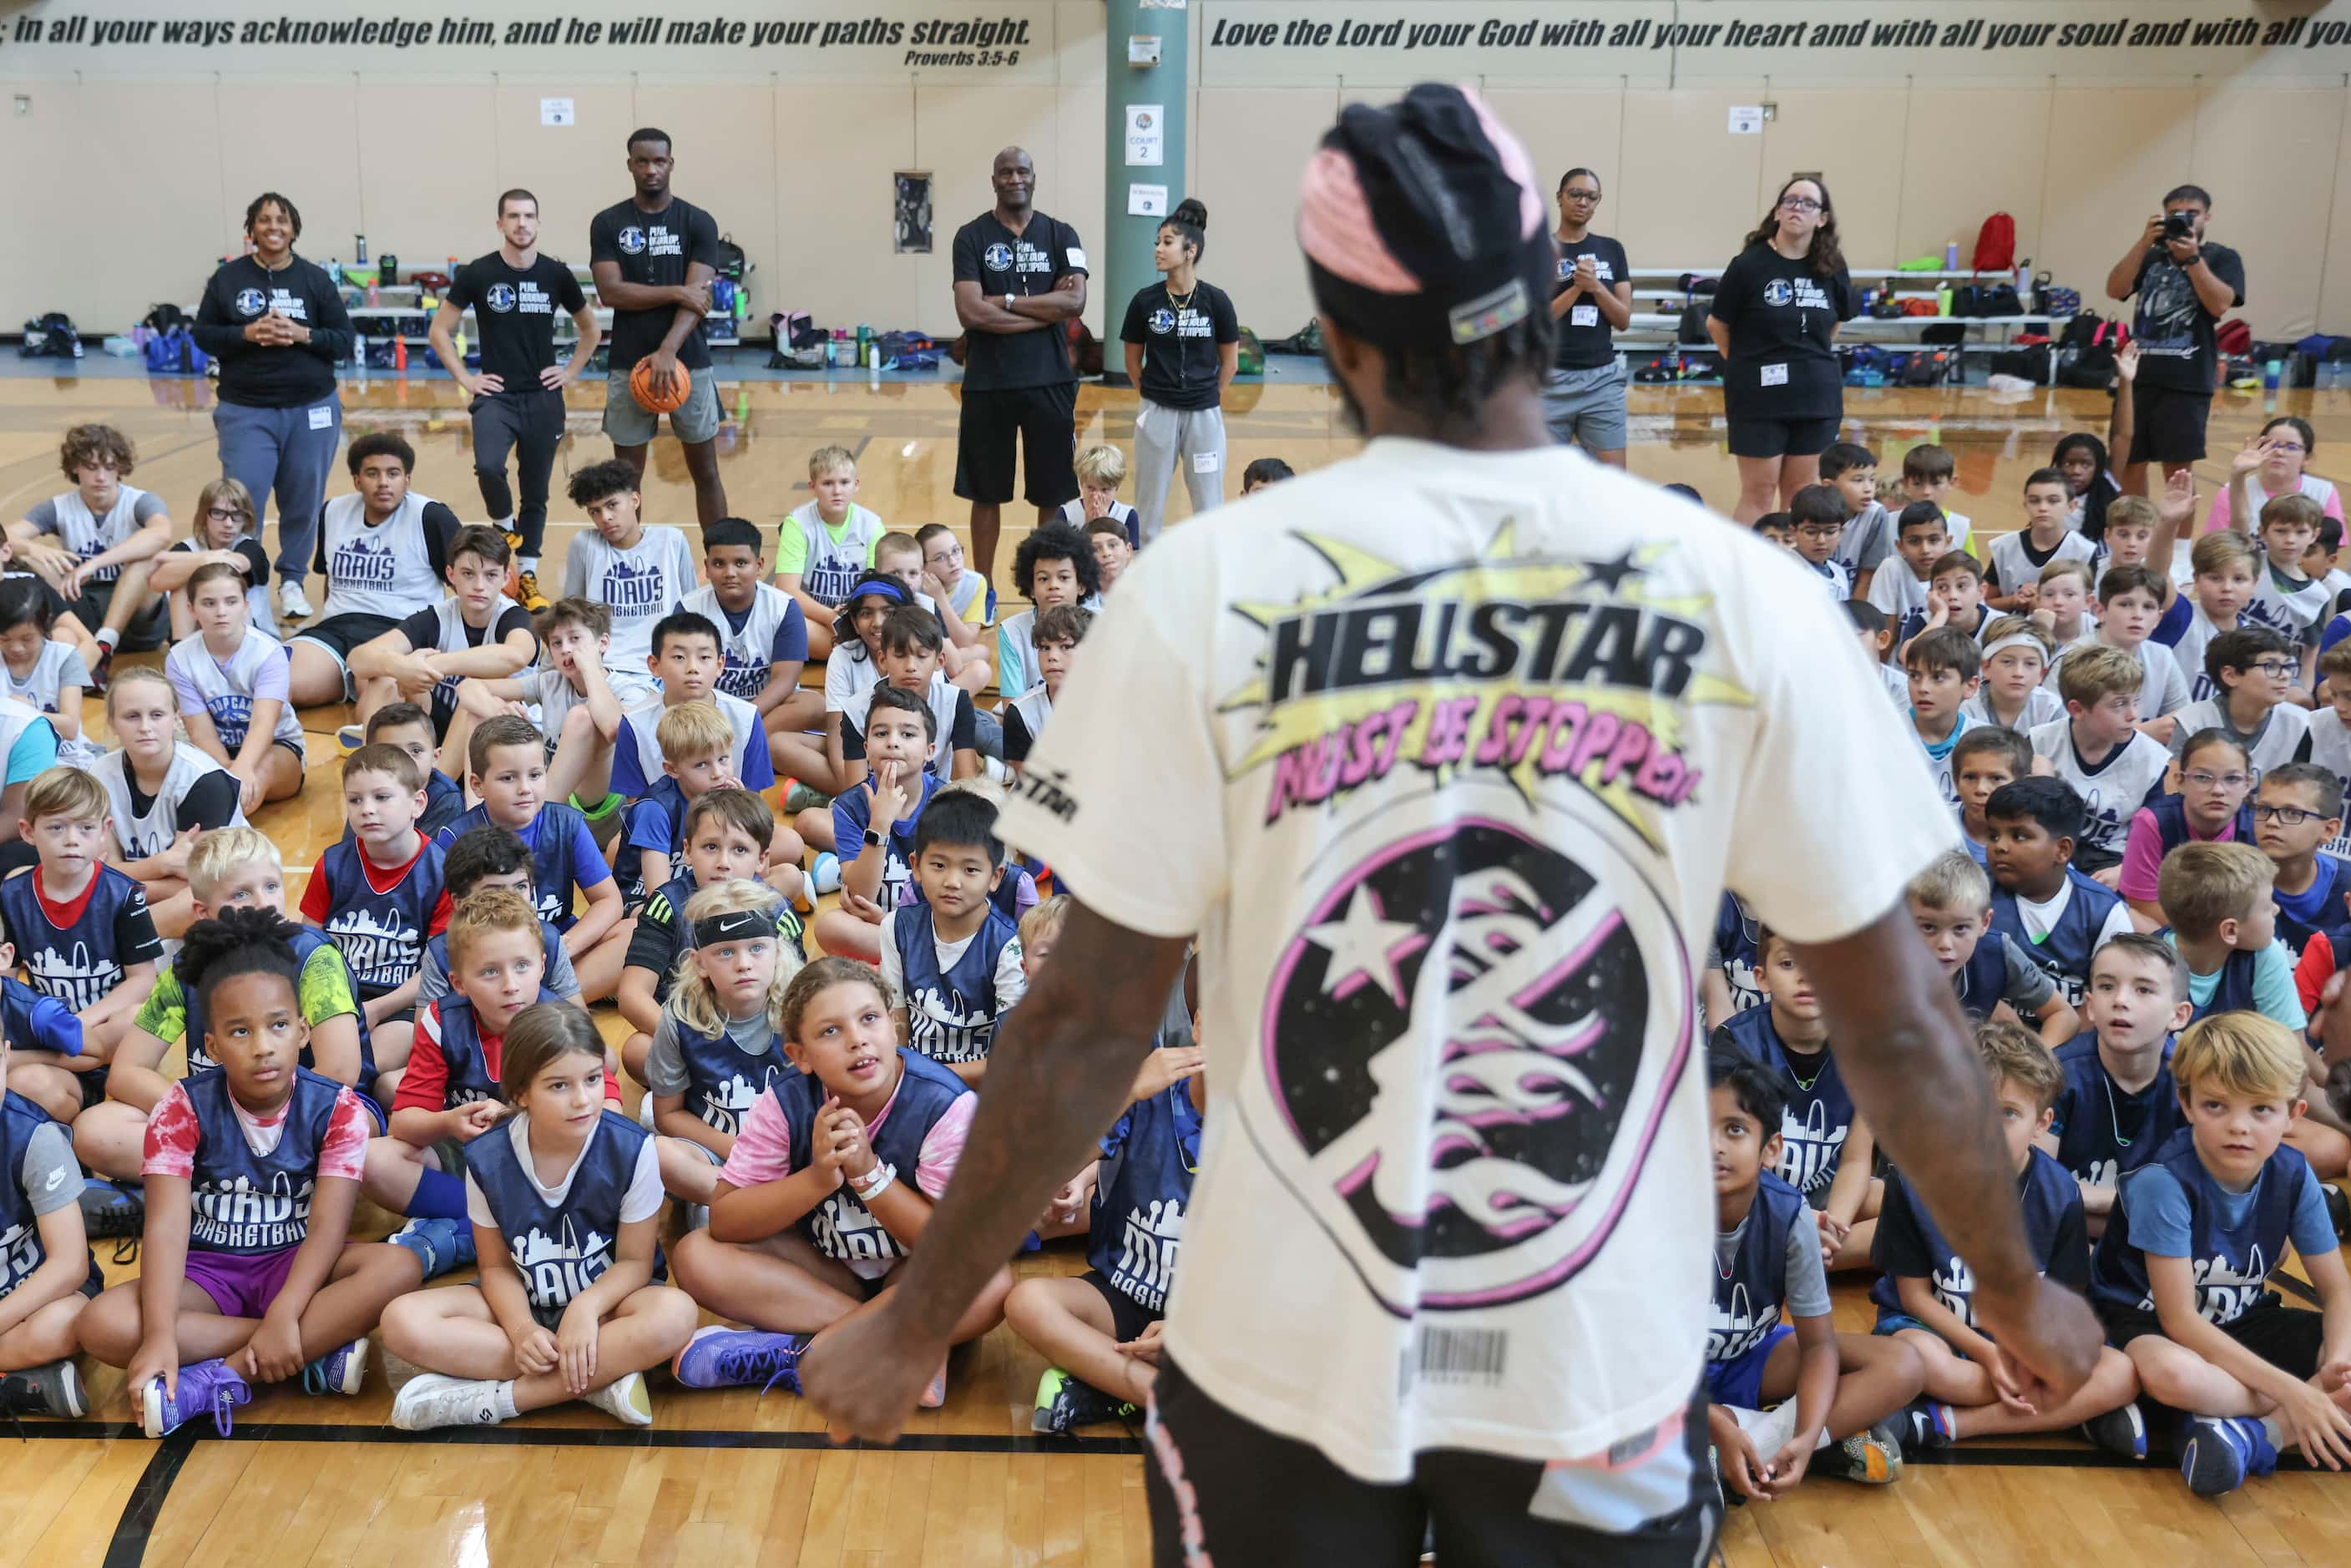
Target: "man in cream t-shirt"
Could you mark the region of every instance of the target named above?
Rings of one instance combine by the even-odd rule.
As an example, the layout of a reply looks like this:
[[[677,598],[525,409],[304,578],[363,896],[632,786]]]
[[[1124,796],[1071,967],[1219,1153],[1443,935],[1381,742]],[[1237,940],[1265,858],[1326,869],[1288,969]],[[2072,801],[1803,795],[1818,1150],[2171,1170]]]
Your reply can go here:
[[[1299,223],[1334,371],[1372,442],[1361,455],[1231,505],[1146,551],[1092,632],[999,826],[1007,841],[1047,860],[1081,902],[996,1047],[963,1166],[896,1289],[810,1347],[800,1375],[837,1434],[893,1435],[963,1309],[1121,1101],[1191,934],[1197,933],[1207,1126],[1144,1433],[1158,1563],[1409,1562],[1431,1523],[1443,1560],[1687,1565],[1702,1558],[1719,1519],[1698,1375],[1708,1329],[1709,1124],[1693,961],[1728,884],[1800,948],[1838,1037],[1883,1042],[1842,1065],[1850,1087],[1979,1270],[1978,1301],[2028,1380],[2078,1383],[2099,1340],[2085,1305],[2039,1281],[2025,1249],[1983,1075],[1947,985],[1902,906],[1905,883],[1956,835],[1843,618],[1800,588],[1798,563],[1658,491],[1548,444],[1539,385],[1550,355],[1551,241],[1525,153],[1472,97],[1424,86],[1393,108],[1350,107],[1307,171]],[[1475,366],[1458,386],[1411,385],[1398,367]]]

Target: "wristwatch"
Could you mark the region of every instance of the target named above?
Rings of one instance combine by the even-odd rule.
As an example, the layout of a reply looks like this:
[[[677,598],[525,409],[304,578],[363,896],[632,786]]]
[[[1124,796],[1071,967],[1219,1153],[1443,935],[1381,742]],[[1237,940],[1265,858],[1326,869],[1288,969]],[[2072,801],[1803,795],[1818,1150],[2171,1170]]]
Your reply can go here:
[[[883,841],[881,834],[870,826],[863,831],[863,842],[867,847],[875,848],[881,847]]]
[[[1008,291],[1004,298],[1004,308],[1008,312],[1012,311],[1015,297],[1013,293]]]

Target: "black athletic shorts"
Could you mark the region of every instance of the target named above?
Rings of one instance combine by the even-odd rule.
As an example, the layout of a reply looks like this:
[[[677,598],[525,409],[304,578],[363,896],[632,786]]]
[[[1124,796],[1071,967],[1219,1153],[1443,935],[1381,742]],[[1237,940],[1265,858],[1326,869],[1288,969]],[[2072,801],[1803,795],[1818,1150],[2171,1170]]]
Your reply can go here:
[[[1433,1527],[1437,1561],[1447,1568],[1533,1568],[1548,1563],[1589,1568],[1689,1568],[1707,1560],[1719,1526],[1721,1509],[1708,1454],[1703,1398],[1693,1399],[1679,1435],[1687,1464],[1687,1493],[1666,1512],[1624,1532],[1609,1532],[1542,1514],[1566,1469],[1554,1474],[1542,1462],[1455,1449],[1422,1453],[1410,1483],[1375,1485],[1348,1475],[1311,1446],[1275,1435],[1215,1404],[1163,1356],[1146,1427],[1145,1475],[1157,1568],[1214,1562],[1217,1568],[1290,1568],[1307,1563],[1347,1564],[1349,1568],[1402,1568],[1418,1563]]]
[[[327,650],[348,673],[349,657],[356,648],[395,628],[400,622],[392,618],[360,612],[349,612],[326,618],[290,634],[287,642],[308,641]]]
[[[955,495],[970,501],[999,505],[1014,499],[1016,436],[1025,456],[1027,501],[1041,508],[1059,507],[1080,495],[1074,472],[1076,387],[1073,382],[1055,385],[989,391],[964,391],[960,413]]]
[[[2264,1292],[2255,1303],[2232,1322],[2220,1326],[2221,1332],[2260,1358],[2298,1378],[2306,1379],[2316,1373],[2324,1342],[2324,1318],[2320,1312],[2286,1307],[2276,1292]],[[2101,1307],[2099,1313],[2111,1344],[2126,1349],[2133,1340],[2145,1335],[2163,1336],[2164,1331],[2157,1313],[2128,1308]]]
[[[149,652],[164,645],[170,635],[167,596],[150,591],[148,603],[132,614],[120,637],[121,651],[128,653]],[[120,584],[120,579],[89,581],[76,601],[65,601],[51,590],[46,597],[70,610],[87,631],[94,635],[104,623]]]
[[[1836,442],[1843,423],[1840,417],[1786,419],[1770,418],[1740,418],[1728,420],[1729,451],[1736,457],[1764,458],[1816,455]]]
[[[2206,457],[2206,428],[2214,396],[2211,390],[2152,386],[2140,380],[2133,382],[2135,423],[2132,442],[2126,463],[2192,463]]]
[[[1078,1279],[1095,1289],[1106,1303],[1113,1320],[1113,1336],[1121,1344],[1138,1339],[1145,1329],[1163,1319],[1164,1313],[1142,1306],[1116,1287],[1108,1277],[1097,1270],[1090,1269]]]

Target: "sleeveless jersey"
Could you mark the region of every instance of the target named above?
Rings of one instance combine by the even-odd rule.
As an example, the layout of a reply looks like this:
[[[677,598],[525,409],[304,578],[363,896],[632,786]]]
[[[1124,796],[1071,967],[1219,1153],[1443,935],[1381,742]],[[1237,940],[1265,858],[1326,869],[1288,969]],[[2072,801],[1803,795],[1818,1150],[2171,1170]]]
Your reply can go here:
[[[540,1314],[558,1312],[610,1270],[616,1260],[622,1204],[649,1133],[622,1115],[605,1110],[590,1134],[560,1207],[549,1204],[532,1183],[508,1130],[503,1126],[472,1139],[463,1152],[467,1171],[481,1190],[522,1279],[532,1308]]]
[[[2056,986],[2066,1005],[2079,1009],[2085,996],[2091,959],[2108,916],[2121,901],[2116,893],[2070,867],[2066,873],[2071,894],[2055,925],[2037,942],[2029,936],[2015,894],[1993,884],[1990,934],[2009,936]]]
[[[1132,1106],[1103,1139],[1087,1241],[1088,1264],[1137,1305],[1153,1312],[1164,1312],[1180,1248],[1183,1220],[1198,1166],[1202,1120],[1192,1103],[1186,1083],[1179,1082]]]
[[[373,527],[367,525],[364,498],[353,492],[327,502],[320,515],[328,590],[324,608],[325,618],[357,613],[398,620],[440,602],[444,590],[432,566],[422,513],[433,500],[412,490],[393,515]]]
[[[496,1076],[490,1070],[476,1016],[468,999],[455,988],[436,1001],[440,1031],[439,1045],[446,1068],[443,1110],[476,1103],[499,1100],[502,1096]],[[544,1002],[561,1000],[542,987],[535,1000]]]
[[[216,1069],[219,1065],[207,1050],[204,1015],[196,988],[181,982],[185,1031],[183,1038],[188,1074]],[[332,942],[315,927],[298,925],[290,942],[299,971],[320,948],[334,948]],[[363,1010],[353,1014],[357,1024],[360,1062],[358,1088],[364,1094],[375,1077],[370,1030]],[[313,1051],[307,1043],[300,1054],[300,1066],[316,1071]],[[343,963],[348,977],[349,966],[336,948],[337,960]]]
[[[519,608],[517,602],[501,592],[494,601],[485,630],[478,640],[470,639],[461,606],[454,595],[444,596],[432,607],[436,619],[436,637],[432,652],[455,653],[492,644],[497,625],[508,612]],[[455,711],[456,687],[463,677],[449,675],[438,679],[430,695],[431,711],[445,715]]]
[[[2282,580],[2263,552],[2255,565],[2253,592],[2241,613],[2241,623],[2275,630],[2299,647],[2327,615],[2334,593],[2324,578],[2302,579],[2298,584]]]
[[[685,1108],[716,1131],[733,1136],[739,1134],[742,1122],[760,1093],[799,1071],[789,1060],[779,1039],[770,1034],[767,1049],[757,1057],[747,1055],[727,1035],[705,1036],[678,1022],[677,1038],[689,1081],[684,1098]]]
[[[2193,1007],[2190,1024],[2217,1012],[2256,1009],[2254,981],[2258,967],[2258,952],[2247,949],[2232,949],[2224,962],[2218,982],[2207,1002]]]
[[[836,544],[819,515],[819,503],[812,500],[793,510],[780,525],[781,531],[798,529],[806,542],[806,559],[800,574],[802,590],[823,603],[837,606],[843,602],[871,558],[874,543],[887,528],[878,515],[852,502],[841,541]]]
[[[567,596],[578,595],[609,605],[611,614],[611,642],[605,658],[607,671],[641,672],[652,652],[652,629],[696,587],[695,561],[684,534],[673,526],[647,526],[636,545],[622,551],[591,528],[575,534],[567,552],[564,581]]]
[[[2261,722],[2257,737],[2247,747],[2250,772],[2256,793],[2262,775],[2273,768],[2307,756],[2310,714],[2294,704],[2281,703]],[[2233,731],[2223,703],[2218,697],[2195,701],[2178,714],[2176,735],[2189,737],[2206,727],[2218,727]]]
[[[2324,935],[2328,938],[2331,952],[2340,958],[2351,958],[2351,908],[2346,908],[2346,894],[2351,893],[2351,862],[2325,854],[2320,854],[2318,869],[2331,877],[2326,892],[2320,900],[2315,921],[2306,921],[2289,913],[2282,903],[2277,905],[2276,937],[2285,943],[2289,951],[2298,956],[2314,935]]]
[[[690,924],[684,920],[683,912],[697,887],[691,870],[680,873],[658,890],[657,896],[666,901],[677,941],[676,952],[682,954],[697,946]],[[788,902],[778,906],[778,936],[785,944],[797,965],[806,963],[803,921]],[[656,1001],[665,1003],[674,977],[674,966],[657,977]]]
[[[2158,831],[2161,855],[2168,855],[2170,851],[2190,841],[2210,841],[2195,840],[2186,819],[2184,796],[2168,793],[2146,806]],[[2251,801],[2240,808],[2234,818],[2233,842],[2251,845],[2255,842],[2255,828]]]
[[[1764,1000],[1758,976],[1761,959],[1758,946],[1762,928],[1731,892],[1724,892],[1715,927],[1715,947],[1720,957],[1735,1013],[1761,1006]],[[1711,1020],[1719,1025],[1729,1020]]]
[[[573,907],[577,886],[573,850],[578,830],[585,820],[573,806],[549,800],[541,805],[526,837],[531,852],[534,904],[538,918],[563,933],[578,922]],[[435,841],[444,851],[473,829],[493,825],[486,802],[466,810],[435,834]]]
[[[730,762],[737,778],[747,778],[747,760],[751,746],[757,743],[765,756],[767,742],[762,716],[750,702],[715,689],[710,698],[727,720],[735,740]],[[634,738],[641,776],[648,785],[664,777],[664,759],[655,732],[664,708],[663,698],[658,695],[625,713],[630,735]]]
[[[2085,765],[2073,741],[2069,718],[2032,729],[2028,737],[2034,755],[2050,759],[2055,776],[2081,795],[2085,808],[2081,842],[2092,848],[2119,855],[2123,851],[2130,819],[2159,789],[2171,759],[2164,746],[2137,732],[2094,768]]]
[[[179,832],[176,819],[179,808],[195,784],[209,774],[227,772],[214,758],[185,741],[177,741],[161,789],[153,795],[144,813],[136,812],[132,797],[132,776],[127,753],[118,750],[105,754],[89,770],[105,789],[112,819],[112,829],[127,861],[148,859],[170,848]],[[247,826],[241,805],[234,809],[227,826]]]
[[[1019,715],[1032,745],[1040,737],[1051,711],[1051,699],[1045,685],[1040,682],[1009,701],[1008,706]]]
[[[2074,1179],[2058,1161],[2035,1146],[2028,1151],[2026,1169],[2019,1179],[2019,1197],[2028,1249],[2043,1272],[2055,1251],[2060,1228],[2069,1210],[2080,1204],[2079,1190]],[[1925,1242],[1934,1267],[1928,1282],[1937,1301],[1970,1328],[1978,1327],[1972,1312],[1973,1279],[1971,1270],[1945,1239],[1923,1203],[1896,1175],[1888,1180],[1884,1207],[1903,1206]],[[1882,1272],[1870,1287],[1869,1297],[1877,1307],[1881,1323],[1889,1314],[1906,1314],[1894,1277]]]
[[[348,837],[330,847],[320,861],[320,873],[329,879],[329,912],[323,928],[345,956],[364,998],[395,988],[418,973],[428,925],[444,892],[443,850],[430,841],[397,885],[381,894],[369,883],[359,844]]]
[[[879,1162],[896,1167],[901,1181],[913,1181],[925,1136],[957,1099],[973,1092],[946,1068],[915,1052],[899,1048],[901,1077],[879,1127],[869,1129],[871,1145]],[[880,1265],[883,1271],[908,1254],[844,1182],[797,1223],[801,1235],[822,1254],[853,1267]],[[788,1131],[792,1174],[812,1164],[812,1123],[828,1092],[813,1074],[799,1073],[773,1083],[768,1091],[783,1113]]]
[[[246,741],[255,704],[254,695],[259,672],[274,659],[284,656],[283,645],[262,631],[248,626],[244,639],[225,665],[208,651],[200,632],[173,645],[166,659],[167,672],[188,681],[195,687],[225,749],[234,758]],[[282,702],[272,737],[299,749],[302,744],[302,725],[291,701]]]
[[[12,1091],[0,1099],[0,1298],[5,1298],[42,1267],[47,1256],[39,1234],[37,1218],[19,1179],[29,1140],[39,1127],[53,1121],[40,1107]]]
[[[933,910],[919,900],[891,912],[890,922],[901,966],[908,1019],[908,1044],[914,1050],[938,1061],[972,1061],[987,1058],[1001,1015],[996,990],[996,967],[1005,946],[1017,939],[1017,925],[991,902],[981,925],[951,967],[942,972],[938,963]]]
[[[1954,991],[1963,1010],[1973,1019],[1980,1022],[1987,1019],[2004,998],[2007,977],[2006,951],[1997,933],[1987,932],[1979,941],[1974,951],[1953,977]]]
[[[115,925],[125,905],[145,898],[140,883],[112,865],[100,865],[78,920],[68,928],[53,925],[35,893],[33,873],[0,880],[0,918],[34,988],[78,1014],[110,993],[125,977],[124,956],[115,951]],[[154,954],[131,959],[143,962]]]
[[[2161,1066],[2147,1087],[2135,1094],[2117,1088],[2098,1055],[2095,1031],[2085,1031],[2059,1049],[2054,1056],[2065,1081],[2055,1103],[2053,1130],[2058,1141],[2058,1161],[2075,1179],[2112,1190],[2122,1176],[2146,1163],[2184,1124],[2169,1065],[2174,1041],[2168,1036],[2161,1048]]]
[[[20,680],[0,664],[0,685],[5,686],[4,695],[18,699],[43,713],[57,713],[65,664],[77,656],[75,650],[65,643],[51,638],[44,642],[37,654],[33,668]]]
[[[1833,1052],[1825,1048],[1816,1055],[1809,1080],[1799,1077],[1792,1055],[1776,1033],[1768,1006],[1743,1011],[1719,1030],[1717,1038],[1742,1056],[1768,1069],[1782,1081],[1789,1094],[1782,1124],[1783,1152],[1778,1167],[1778,1176],[1808,1197],[1824,1197],[1834,1176],[1855,1112],[1853,1101],[1842,1083]]]
[[[273,1253],[299,1245],[305,1239],[318,1174],[318,1162],[338,1098],[348,1087],[298,1067],[279,1142],[267,1155],[255,1155],[233,1108],[228,1075],[219,1071],[184,1079],[182,1087],[195,1110],[199,1131],[191,1179],[192,1199],[190,1249],[251,1256]]]
[[[2029,552],[2029,529],[2021,529],[1992,539],[1987,552],[1989,569],[2003,594],[2012,594],[2021,585],[2038,582],[2040,571],[2053,561],[2093,562],[2098,552],[2096,544],[2077,532],[2067,531],[2046,557],[2036,562]]]
[[[690,805],[676,779],[665,773],[652,779],[648,789],[626,809],[622,835],[611,847],[612,870],[620,884],[625,909],[632,913],[643,906],[648,895],[641,867],[641,855],[648,846],[629,841],[646,815],[657,809],[668,822],[668,843],[663,848],[674,864],[681,862],[684,822]]]
[[[2320,707],[2310,716],[2308,728],[2311,747],[2309,760],[2334,772],[2347,792],[2351,794],[2351,732],[2330,706]],[[2323,852],[2351,860],[2351,827],[2321,846]]]
[[[2292,1217],[2308,1167],[2302,1154],[2282,1144],[2266,1162],[2256,1182],[2257,1190],[2241,1221],[2231,1227],[2221,1222],[2220,1190],[2197,1157],[2190,1131],[2183,1127],[2163,1145],[2152,1160],[2168,1170],[2187,1194],[2190,1220],[2189,1260],[2195,1279],[2197,1311],[2207,1321],[2221,1326],[2236,1321],[2259,1301],[2265,1281],[2290,1245]],[[2130,1183],[2119,1188],[2115,1207],[2092,1257],[2090,1297],[2095,1304],[2145,1312],[2156,1310],[2144,1253],[2127,1241]]]
[[[87,561],[129,538],[140,528],[134,516],[138,502],[149,493],[128,485],[120,485],[117,503],[102,517],[94,515],[75,488],[52,498],[58,538],[78,559]],[[116,565],[100,568],[91,575],[91,580],[110,582],[119,580],[123,567]]]
[[[1781,1324],[1786,1271],[1785,1242],[1790,1229],[1802,1218],[1806,1201],[1795,1189],[1768,1171],[1760,1173],[1759,1188],[1729,1273],[1716,1261],[1706,1356],[1708,1363],[1729,1363],[1756,1348]]]
[[[716,690],[746,701],[755,701],[770,676],[774,644],[778,632],[796,611],[795,601],[774,586],[763,582],[756,585],[754,597],[739,630],[734,626],[729,613],[720,605],[716,588],[706,584],[684,597],[678,608],[704,615],[720,629],[723,667]]]
[[[1981,689],[1960,705],[1960,713],[1974,723],[2001,726],[2025,734],[2043,725],[2064,718],[2067,711],[2054,690],[2047,685],[2037,685],[2028,692],[2024,706],[2014,724],[2004,724],[1991,710],[1990,694]],[[1906,694],[1903,706],[1908,706]]]

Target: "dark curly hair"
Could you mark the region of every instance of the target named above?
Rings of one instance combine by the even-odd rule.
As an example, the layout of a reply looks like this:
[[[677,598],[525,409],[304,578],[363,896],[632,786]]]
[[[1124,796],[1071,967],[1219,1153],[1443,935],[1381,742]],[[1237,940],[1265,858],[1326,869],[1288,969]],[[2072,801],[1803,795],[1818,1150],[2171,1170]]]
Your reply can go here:
[[[274,191],[265,191],[248,204],[244,220],[244,232],[250,235],[264,207],[272,204],[278,206],[286,214],[296,240],[299,239],[302,230],[302,222],[298,210],[288,197]]]
[[[136,466],[136,449],[129,437],[110,424],[89,423],[69,426],[59,446],[60,467],[68,480],[78,480],[78,466],[110,462],[119,477],[129,476]]]
[[[1020,596],[1033,601],[1034,570],[1040,560],[1067,559],[1072,563],[1081,589],[1081,597],[1090,597],[1101,591],[1100,572],[1087,538],[1077,527],[1058,519],[1035,528],[1025,538],[1016,550],[1013,567],[1013,583]]]
[[[210,1004],[215,988],[232,978],[256,973],[277,976],[298,998],[301,966],[292,946],[298,928],[273,910],[240,907],[225,909],[215,916],[195,922],[187,930],[172,967],[183,992],[195,998],[207,1019],[216,1016]]]
[[[1791,177],[1779,190],[1771,208],[1744,241],[1746,246],[1770,242],[1777,234],[1779,205],[1796,183],[1812,183],[1820,193],[1821,223],[1813,236],[1808,256],[1816,277],[1830,278],[1844,267],[1832,196],[1823,178],[1808,174]]]

